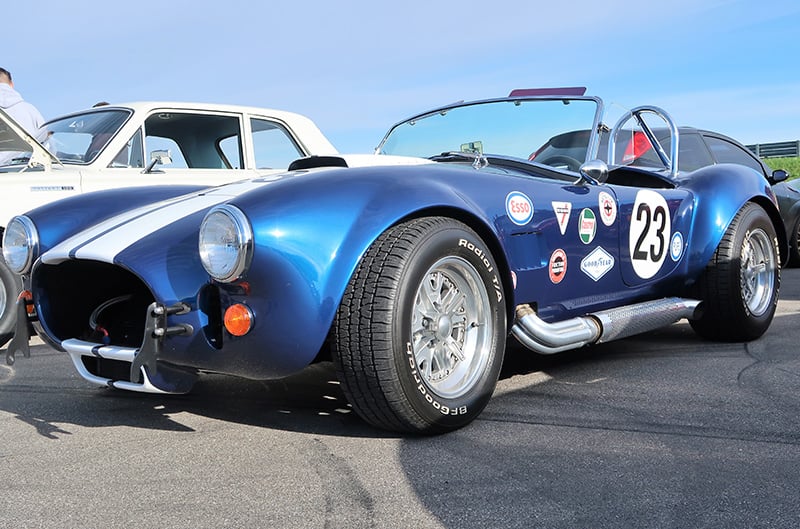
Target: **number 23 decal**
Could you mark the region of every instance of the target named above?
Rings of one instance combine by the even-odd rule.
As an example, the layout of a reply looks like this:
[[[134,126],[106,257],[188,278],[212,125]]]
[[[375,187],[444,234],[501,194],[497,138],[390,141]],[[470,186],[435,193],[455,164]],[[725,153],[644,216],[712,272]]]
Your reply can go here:
[[[671,224],[668,206],[663,196],[654,191],[644,190],[638,192],[634,205],[631,220],[629,238],[629,247],[632,265],[635,273],[641,278],[646,279],[653,277],[660,269],[666,256],[671,235]]]

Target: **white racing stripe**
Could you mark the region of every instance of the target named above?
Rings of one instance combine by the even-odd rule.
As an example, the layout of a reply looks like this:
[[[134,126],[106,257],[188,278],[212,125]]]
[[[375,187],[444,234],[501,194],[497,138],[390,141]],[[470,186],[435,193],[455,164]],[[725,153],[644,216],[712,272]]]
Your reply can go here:
[[[116,255],[137,241],[154,232],[194,213],[208,208],[251,190],[264,186],[266,182],[262,180],[242,182],[214,189],[199,194],[180,197],[152,204],[126,212],[91,227],[60,243],[42,255],[41,261],[46,264],[55,264],[68,259],[73,253],[76,258],[112,263]]]

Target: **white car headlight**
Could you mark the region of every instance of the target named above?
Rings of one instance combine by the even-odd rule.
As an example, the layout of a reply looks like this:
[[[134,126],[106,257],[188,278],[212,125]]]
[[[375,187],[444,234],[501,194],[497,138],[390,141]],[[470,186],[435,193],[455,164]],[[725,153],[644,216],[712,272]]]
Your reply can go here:
[[[9,223],[4,232],[2,250],[4,260],[11,271],[17,274],[26,274],[30,271],[34,262],[38,256],[39,246],[38,232],[33,222],[27,216],[16,216]]]
[[[199,252],[202,263],[206,271],[215,279],[221,282],[232,282],[238,280],[248,269],[253,254],[253,236],[250,224],[245,215],[236,207],[229,205],[221,205],[213,208],[207,213],[200,227],[199,240]]]

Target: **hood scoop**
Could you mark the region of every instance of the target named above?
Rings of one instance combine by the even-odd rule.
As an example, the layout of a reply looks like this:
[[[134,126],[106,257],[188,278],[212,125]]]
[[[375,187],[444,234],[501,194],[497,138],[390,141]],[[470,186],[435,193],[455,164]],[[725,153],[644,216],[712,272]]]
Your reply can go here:
[[[308,157],[297,159],[290,164],[288,168],[289,171],[300,170],[323,167],[341,167],[345,168],[349,166],[344,158],[337,156],[320,156],[314,155]]]

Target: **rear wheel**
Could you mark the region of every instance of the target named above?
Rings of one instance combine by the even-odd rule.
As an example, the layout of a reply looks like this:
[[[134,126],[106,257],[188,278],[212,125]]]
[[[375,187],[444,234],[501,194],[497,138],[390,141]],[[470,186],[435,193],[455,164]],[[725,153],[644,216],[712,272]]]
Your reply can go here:
[[[787,266],[792,267],[800,267],[800,216],[798,216],[793,225],[792,231],[788,234],[789,244],[788,251],[789,253]]]
[[[466,225],[448,218],[433,217],[413,220],[391,228],[375,241],[362,260],[348,287],[336,317],[333,332],[333,356],[343,390],[357,413],[373,426],[398,431],[424,433],[440,433],[461,427],[473,420],[485,407],[495,387],[502,362],[506,332],[506,313],[496,264],[483,241]]]
[[[737,214],[725,234],[714,255],[696,284],[696,294],[703,302],[703,314],[701,318],[690,322],[696,332],[705,338],[724,341],[746,341],[758,338],[768,329],[776,310],[780,283],[780,271],[777,236],[768,214],[757,204],[747,203]]]

